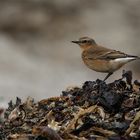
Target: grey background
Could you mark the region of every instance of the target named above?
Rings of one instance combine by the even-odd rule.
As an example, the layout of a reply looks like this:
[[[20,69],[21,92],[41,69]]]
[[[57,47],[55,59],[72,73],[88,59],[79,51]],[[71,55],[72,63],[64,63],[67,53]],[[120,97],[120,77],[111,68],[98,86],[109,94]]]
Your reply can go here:
[[[140,0],[0,0],[0,105],[5,107],[10,99],[14,100],[16,96],[24,99],[31,96],[37,100],[53,96],[59,96],[63,90],[70,86],[80,86],[87,80],[95,80],[98,78],[104,78],[105,74],[95,72],[87,68],[83,63],[81,59],[81,51],[79,47],[71,43],[72,40],[76,40],[80,37],[85,36],[93,37],[98,44],[111,48],[126,52],[127,53],[135,55],[140,55]],[[121,76],[122,69],[133,70],[134,79],[140,79],[139,69],[140,61],[136,61],[127,65],[112,75],[107,82],[120,78]]]

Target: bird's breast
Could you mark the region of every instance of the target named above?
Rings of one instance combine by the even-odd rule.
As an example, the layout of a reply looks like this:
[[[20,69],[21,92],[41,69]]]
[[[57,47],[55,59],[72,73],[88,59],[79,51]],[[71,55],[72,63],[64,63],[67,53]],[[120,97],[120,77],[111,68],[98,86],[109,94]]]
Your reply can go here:
[[[103,72],[107,73],[116,71],[117,70],[125,64],[133,60],[135,60],[135,58],[120,58],[112,60],[100,59],[90,59],[85,56],[82,56],[82,58],[87,67],[89,67],[89,68],[98,72]]]
[[[108,73],[110,70],[110,66],[108,61],[100,60],[95,60],[83,59],[84,62],[87,67],[98,72],[103,72]]]

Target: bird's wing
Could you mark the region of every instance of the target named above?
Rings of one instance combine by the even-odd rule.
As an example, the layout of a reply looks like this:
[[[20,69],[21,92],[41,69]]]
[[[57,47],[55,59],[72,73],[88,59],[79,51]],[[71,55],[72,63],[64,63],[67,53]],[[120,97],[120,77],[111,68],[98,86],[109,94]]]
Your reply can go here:
[[[114,50],[107,52],[97,57],[99,59],[112,59],[121,58],[125,58],[129,56],[129,55],[126,54],[122,52]]]
[[[99,55],[94,55],[96,54],[92,55],[92,52],[89,56],[88,54],[88,59],[95,59],[93,60],[98,59],[102,59],[111,60],[119,58],[123,58],[130,57],[139,58],[136,56],[129,55],[119,51],[113,50],[109,50],[111,51],[107,51],[103,52],[97,54]]]
[[[102,55],[99,56],[98,59],[105,59],[109,60],[112,59],[110,60],[120,58],[125,58],[130,57],[137,58],[137,56],[129,55],[119,51],[113,50],[108,52],[107,52]]]

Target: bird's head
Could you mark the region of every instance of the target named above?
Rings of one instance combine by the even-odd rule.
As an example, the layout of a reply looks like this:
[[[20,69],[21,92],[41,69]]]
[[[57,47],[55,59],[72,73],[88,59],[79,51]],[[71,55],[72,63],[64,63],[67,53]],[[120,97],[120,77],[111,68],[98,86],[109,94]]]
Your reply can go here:
[[[94,45],[96,45],[96,41],[95,43],[94,39],[87,37],[82,37],[77,41],[72,41],[72,42],[77,44],[80,45],[81,48],[85,50],[86,49]]]

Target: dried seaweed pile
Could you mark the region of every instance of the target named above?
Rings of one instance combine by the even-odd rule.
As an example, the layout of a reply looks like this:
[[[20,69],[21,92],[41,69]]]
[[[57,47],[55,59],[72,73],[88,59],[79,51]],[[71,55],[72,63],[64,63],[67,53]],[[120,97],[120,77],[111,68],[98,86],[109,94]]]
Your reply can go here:
[[[111,83],[107,84],[101,80],[91,81],[87,81],[83,84],[82,88],[74,87],[62,92],[62,95],[59,97],[54,97],[35,102],[32,98],[28,98],[24,103],[18,97],[15,104],[11,101],[8,108],[4,114],[4,121],[1,122],[0,127],[0,139],[11,139],[30,140],[34,139],[39,140],[121,140],[136,139],[140,139],[140,82],[136,80],[132,83],[132,71],[123,72],[122,78]]]

